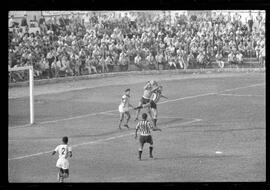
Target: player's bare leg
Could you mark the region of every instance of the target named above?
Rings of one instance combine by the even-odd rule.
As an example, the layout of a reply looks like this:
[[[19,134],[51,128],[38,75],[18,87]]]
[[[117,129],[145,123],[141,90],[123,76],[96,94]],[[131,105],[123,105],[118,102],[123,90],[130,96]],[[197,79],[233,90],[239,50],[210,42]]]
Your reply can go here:
[[[153,145],[152,143],[149,147],[149,157],[152,158],[153,158],[153,153],[152,155],[153,149]]]
[[[128,123],[130,119],[130,117],[131,117],[129,112],[125,112],[125,113],[127,116],[126,124],[124,126],[128,128],[129,128]]]
[[[153,119],[153,117],[151,108],[148,107],[146,108],[149,115],[152,121]]]
[[[62,183],[64,182],[63,175],[63,170],[61,167],[58,174],[58,180],[61,184]]]
[[[144,144],[140,143],[140,147],[138,152],[139,154],[138,159],[141,160],[142,152]]]
[[[136,115],[134,120],[137,121],[138,120],[138,116],[139,114],[141,109],[137,109],[136,111]],[[140,100],[138,107],[142,106],[142,102]]]
[[[157,121],[157,109],[152,108],[151,111],[152,116],[152,120],[154,127],[156,127]]]
[[[121,125],[124,118],[124,113],[120,113],[120,118],[119,125],[119,129],[121,129]]]
[[[70,177],[69,176],[69,170],[67,169],[65,169],[63,173],[63,179]]]

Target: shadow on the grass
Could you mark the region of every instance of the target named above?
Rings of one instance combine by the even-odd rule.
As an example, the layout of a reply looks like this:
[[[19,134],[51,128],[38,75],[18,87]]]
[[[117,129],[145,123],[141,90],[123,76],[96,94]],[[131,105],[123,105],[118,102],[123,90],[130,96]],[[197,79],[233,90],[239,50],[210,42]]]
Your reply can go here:
[[[97,134],[91,134],[93,135],[89,134],[82,134],[72,135],[68,136],[73,138],[75,137],[77,138],[86,137],[99,137],[106,136],[119,133],[126,131],[128,131],[134,128],[130,128],[128,129],[123,127],[121,130],[117,128],[116,130],[103,133]]]
[[[179,121],[183,120],[183,118],[175,118],[177,119],[172,119],[168,121],[162,122],[158,122],[157,125],[164,125],[173,123]]]

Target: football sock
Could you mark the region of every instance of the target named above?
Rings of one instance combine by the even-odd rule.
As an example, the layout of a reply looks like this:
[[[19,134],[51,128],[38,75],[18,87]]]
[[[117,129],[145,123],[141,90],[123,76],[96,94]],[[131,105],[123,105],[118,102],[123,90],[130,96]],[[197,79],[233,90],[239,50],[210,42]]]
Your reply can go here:
[[[156,128],[157,119],[153,119],[153,123]]]
[[[153,157],[152,153],[153,149],[154,148],[150,146],[149,149],[150,157]]]
[[[142,151],[139,151],[139,159],[141,160]]]

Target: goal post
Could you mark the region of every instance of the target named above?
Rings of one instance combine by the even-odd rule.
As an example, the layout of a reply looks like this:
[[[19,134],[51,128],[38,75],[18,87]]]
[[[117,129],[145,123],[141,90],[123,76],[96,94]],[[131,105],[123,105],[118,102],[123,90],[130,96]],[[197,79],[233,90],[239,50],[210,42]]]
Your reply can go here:
[[[30,105],[30,123],[31,125],[34,124],[34,98],[33,94],[34,86],[34,73],[33,66],[22,66],[24,67],[9,68],[8,70],[9,72],[13,72],[27,70],[29,71],[29,89]]]

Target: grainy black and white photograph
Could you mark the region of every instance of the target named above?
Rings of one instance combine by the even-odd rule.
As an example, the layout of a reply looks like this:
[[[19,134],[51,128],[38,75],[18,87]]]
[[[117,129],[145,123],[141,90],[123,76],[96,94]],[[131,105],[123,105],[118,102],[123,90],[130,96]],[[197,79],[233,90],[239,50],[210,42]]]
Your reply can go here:
[[[27,11],[8,11],[8,183],[75,183],[118,182],[266,182],[266,83],[265,64],[266,10],[97,10]]]

